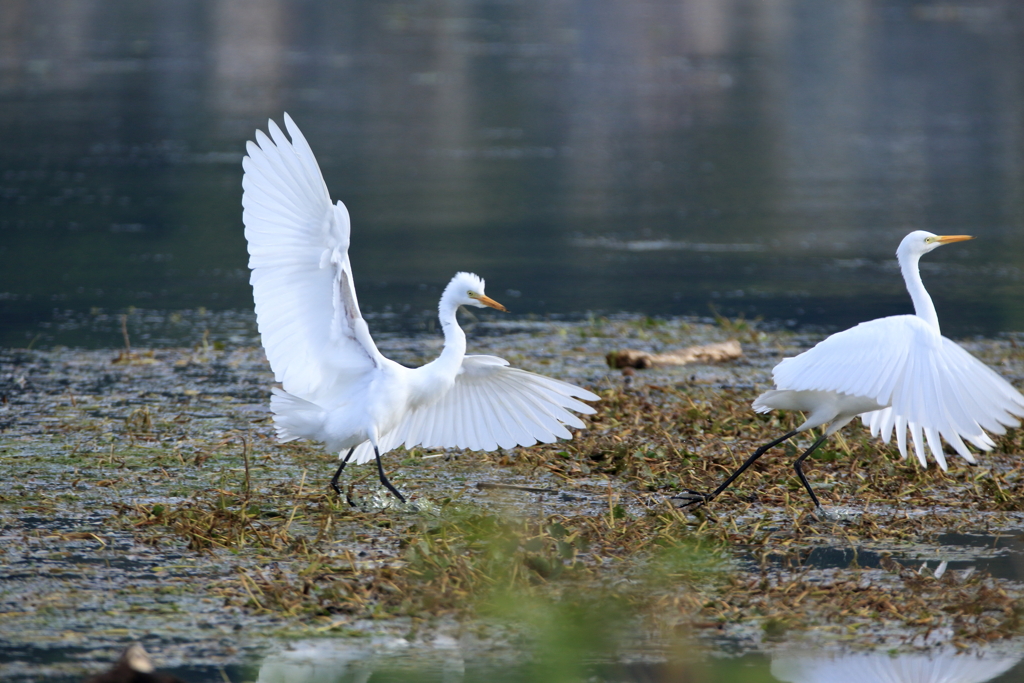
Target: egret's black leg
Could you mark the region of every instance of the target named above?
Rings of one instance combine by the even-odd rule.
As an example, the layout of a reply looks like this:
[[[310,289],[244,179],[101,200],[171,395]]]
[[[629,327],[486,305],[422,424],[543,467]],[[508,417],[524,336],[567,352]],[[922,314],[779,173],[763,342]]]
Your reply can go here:
[[[701,493],[693,491],[688,491],[684,494],[672,497],[682,499],[689,499],[683,506],[705,503],[715,498],[723,491],[750,466],[769,449],[793,437],[800,432],[794,430],[771,442],[759,448],[733,473],[716,489],[711,493]]]
[[[380,482],[398,498],[402,503],[406,503],[406,499],[402,495],[391,483],[386,476],[382,464],[378,448],[374,445],[374,450],[379,474]]]
[[[820,502],[811,488],[807,479],[802,471],[802,462],[826,440],[828,434],[824,434],[814,442],[811,447],[800,456],[794,463],[794,467],[803,485],[811,497],[816,507],[821,508]]]
[[[330,483],[331,486],[338,496],[343,495],[338,485],[339,479],[343,471],[354,452],[355,448],[353,446],[350,450],[339,466]],[[350,505],[355,506],[350,499],[346,494],[346,499]]]

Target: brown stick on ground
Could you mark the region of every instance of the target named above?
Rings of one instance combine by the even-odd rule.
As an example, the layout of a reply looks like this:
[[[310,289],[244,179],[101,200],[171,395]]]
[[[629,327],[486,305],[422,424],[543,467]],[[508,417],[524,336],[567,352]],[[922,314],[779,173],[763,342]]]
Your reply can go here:
[[[647,352],[629,349],[609,352],[606,357],[608,365],[613,368],[621,368],[630,367],[643,369],[655,366],[680,365],[696,362],[721,362],[742,357],[742,350],[738,340],[729,340],[724,342],[701,346],[694,346],[663,354],[652,354]]]

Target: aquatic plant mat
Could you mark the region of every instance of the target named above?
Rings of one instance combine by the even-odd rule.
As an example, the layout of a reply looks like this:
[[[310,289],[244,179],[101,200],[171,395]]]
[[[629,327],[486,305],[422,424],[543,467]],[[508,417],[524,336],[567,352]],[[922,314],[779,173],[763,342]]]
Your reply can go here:
[[[287,669],[289,656],[335,661],[373,661],[398,648],[437,665],[414,680],[638,680],[637,666],[649,680],[772,680],[764,667],[743,667],[744,656],[811,647],[837,654],[881,648],[893,652],[966,652],[1020,659],[1024,563],[1020,530],[1024,527],[1023,431],[1011,430],[973,467],[952,455],[948,473],[899,460],[895,447],[875,442],[858,422],[808,460],[807,474],[832,517],[817,518],[790,465],[814,435],[804,435],[770,452],[712,504],[697,510],[677,509],[671,497],[684,489],[711,490],[755,448],[799,424],[799,415],[755,415],[749,407],[777,361],[812,344],[817,338],[763,330],[743,321],[655,320],[625,317],[569,323],[510,321],[470,325],[470,352],[499,354],[518,366],[583,384],[604,398],[574,441],[494,453],[398,451],[384,458],[393,483],[411,499],[403,507],[378,485],[372,466],[350,466],[342,479],[358,507],[328,491],[336,461],[315,444],[276,444],[266,404],[272,376],[254,336],[231,344],[204,342],[191,349],[1,351],[0,364],[0,679],[71,678],[106,667],[127,643],[139,639],[167,668],[210,672],[211,680],[276,680],[267,672]],[[665,349],[739,339],[745,357],[729,363],[622,372],[605,366],[605,353],[616,348]],[[969,349],[1021,387],[1024,353],[1010,338],[969,343]],[[441,343],[433,334],[410,339],[395,333],[378,340],[385,354],[412,366],[434,357]]]

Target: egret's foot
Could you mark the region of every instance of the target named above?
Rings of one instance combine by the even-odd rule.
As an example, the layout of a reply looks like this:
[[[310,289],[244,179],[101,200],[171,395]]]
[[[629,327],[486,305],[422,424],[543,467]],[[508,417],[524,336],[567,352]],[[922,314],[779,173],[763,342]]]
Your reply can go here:
[[[684,490],[683,492],[674,496],[670,497],[670,500],[679,502],[673,504],[678,508],[683,508],[691,506],[699,507],[713,500],[714,496],[711,494],[698,492],[691,490]]]
[[[336,495],[340,497],[342,494],[339,484],[340,477],[354,452],[354,448],[353,447],[339,465],[330,482],[331,488],[335,491]],[[350,497],[351,486],[350,484],[348,492],[346,492],[346,499],[350,505],[354,507]]]
[[[402,504],[406,504],[407,502],[406,498],[388,481],[385,479],[381,481],[385,486]]]
[[[332,480],[330,485],[335,494],[340,498],[343,496],[350,507],[357,507],[357,504],[353,500],[351,496],[353,487],[355,485],[349,485],[345,491],[343,492],[338,483],[337,479]]]
[[[374,496],[379,500],[383,500],[387,502],[382,502],[381,510],[392,510],[402,512],[420,513],[422,508],[414,501],[407,500],[401,497],[396,501],[382,492],[378,496]]]
[[[832,511],[818,505],[811,511],[814,517],[821,521],[835,522],[839,519]]]
[[[364,490],[362,496],[354,497],[346,496],[346,500],[352,508],[362,513],[373,514],[389,511],[405,511],[420,512],[419,507],[416,502],[394,496],[391,491],[376,487],[370,490]]]

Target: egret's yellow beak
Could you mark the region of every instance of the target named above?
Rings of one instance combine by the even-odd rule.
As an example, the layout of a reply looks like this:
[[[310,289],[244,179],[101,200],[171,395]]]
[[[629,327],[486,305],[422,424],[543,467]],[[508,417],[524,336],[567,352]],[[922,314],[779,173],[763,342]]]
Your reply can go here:
[[[952,235],[948,236],[937,236],[935,240],[941,244],[946,244],[956,242],[964,241],[974,239],[974,236],[966,235]]]
[[[484,295],[481,295],[476,297],[478,301],[485,305],[493,308],[503,312],[507,312],[507,309],[503,305],[488,297]]]

